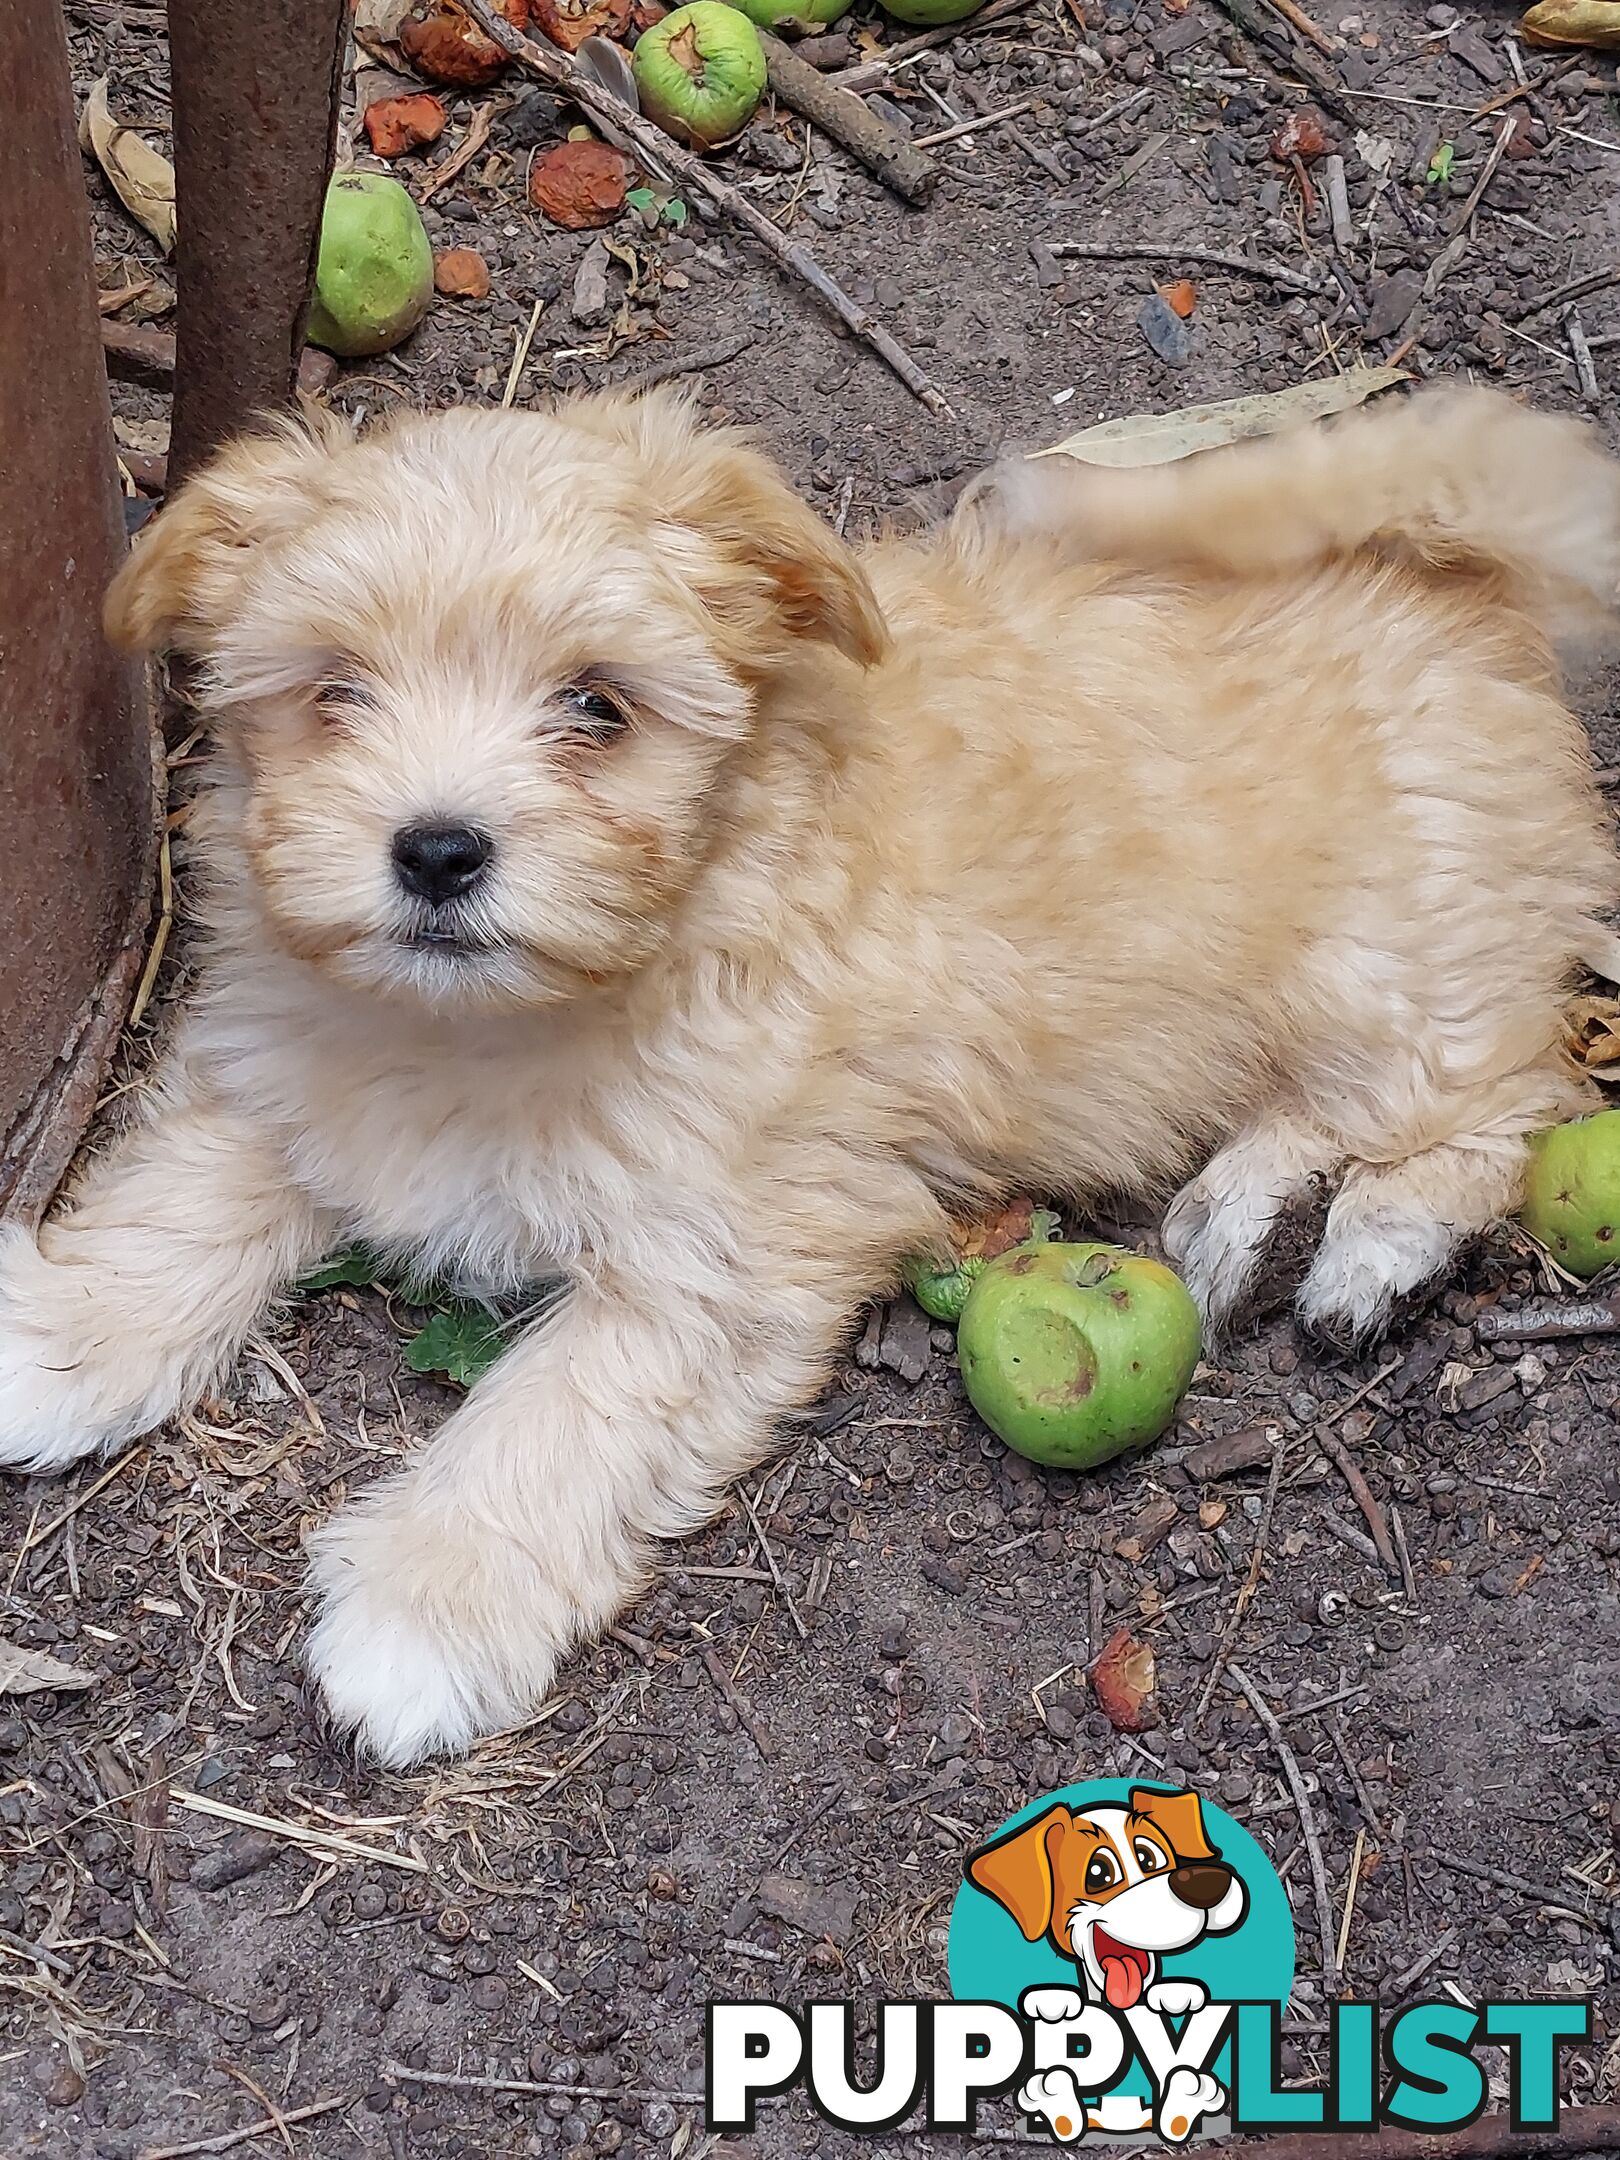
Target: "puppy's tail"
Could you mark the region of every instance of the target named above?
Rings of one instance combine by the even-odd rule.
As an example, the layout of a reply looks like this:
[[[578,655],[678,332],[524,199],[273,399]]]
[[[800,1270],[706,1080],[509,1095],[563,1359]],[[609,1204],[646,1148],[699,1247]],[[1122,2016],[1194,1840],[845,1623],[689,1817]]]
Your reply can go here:
[[[1585,643],[1611,630],[1620,599],[1620,470],[1581,422],[1525,409],[1498,392],[1448,388],[1381,403],[1325,427],[1309,427],[1149,468],[1104,470],[1057,455],[999,467],[977,498],[977,513],[1005,530],[1069,540],[1089,558],[1237,576],[1264,576],[1365,552],[1421,559],[1439,569],[1496,575],[1521,607],[1560,645]]]

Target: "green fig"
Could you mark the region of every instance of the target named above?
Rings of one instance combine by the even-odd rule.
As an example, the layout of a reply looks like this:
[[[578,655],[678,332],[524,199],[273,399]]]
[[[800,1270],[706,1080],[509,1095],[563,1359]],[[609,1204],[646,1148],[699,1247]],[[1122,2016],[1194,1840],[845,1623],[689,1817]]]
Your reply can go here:
[[[641,36],[634,53],[633,72],[643,111],[671,134],[703,151],[734,137],[752,116],[764,93],[767,79],[766,61],[756,28],[745,13],[721,0],[693,0],[656,23]]]
[[[842,18],[852,4],[852,0],[736,0],[736,4],[761,28],[790,35],[806,34],[826,27]]]
[[[976,12],[984,0],[882,0],[885,11],[897,20],[910,24],[932,26],[949,24],[966,18]]]
[[[961,1376],[970,1401],[991,1430],[1016,1452],[1051,1467],[1086,1470],[1149,1443],[1167,1428],[1196,1368],[1202,1343],[1198,1309],[1177,1275],[1158,1263],[1104,1244],[1032,1244],[988,1262],[973,1285],[961,1316],[958,1341]]]
[[[308,341],[344,358],[382,353],[397,345],[419,322],[433,295],[433,254],[417,206],[403,186],[389,175],[355,171],[336,174],[329,186],[322,219],[315,288],[306,330]]]
[[[1607,1110],[1542,1132],[1533,1142],[1521,1215],[1525,1227],[1568,1273],[1585,1279],[1620,1261],[1620,1110]]]

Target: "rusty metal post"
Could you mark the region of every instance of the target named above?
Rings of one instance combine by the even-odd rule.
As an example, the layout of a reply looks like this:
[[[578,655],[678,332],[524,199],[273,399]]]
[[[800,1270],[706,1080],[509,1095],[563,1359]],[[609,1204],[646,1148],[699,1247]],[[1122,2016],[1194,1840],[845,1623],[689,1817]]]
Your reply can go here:
[[[178,212],[176,381],[169,466],[171,488],[259,411],[287,405],[293,400],[305,313],[313,280],[322,207],[333,157],[347,19],[345,0],[259,0],[251,7],[221,9],[215,0],[170,0],[168,11]]]
[[[142,957],[152,883],[155,790],[151,731],[143,674],[110,652],[100,631],[100,599],[123,554],[124,539],[95,295],[89,218],[75,128],[66,43],[57,0],[5,0],[0,15],[0,403],[0,1205],[0,1214],[32,1219],[42,1209],[84,1129]]]

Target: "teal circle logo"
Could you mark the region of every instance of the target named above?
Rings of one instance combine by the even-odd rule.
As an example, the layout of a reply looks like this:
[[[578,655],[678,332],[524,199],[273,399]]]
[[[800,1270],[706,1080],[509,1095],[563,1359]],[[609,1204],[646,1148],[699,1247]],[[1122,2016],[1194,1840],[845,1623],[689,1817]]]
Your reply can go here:
[[[957,2000],[998,2002],[1023,2016],[1033,2033],[1033,2070],[1018,2092],[1018,2104],[1061,2143],[1092,2128],[1120,2135],[1151,2132],[1170,2144],[1213,2132],[1225,2117],[1230,2076],[1230,2005],[1261,2002],[1286,2007],[1295,1974],[1295,1936],[1287,1894],[1257,1841],[1223,1810],[1189,1789],[1167,1783],[1108,1778],[1075,1784],[1029,1804],[968,1857],[952,1912],[947,1951],[950,1986]]]

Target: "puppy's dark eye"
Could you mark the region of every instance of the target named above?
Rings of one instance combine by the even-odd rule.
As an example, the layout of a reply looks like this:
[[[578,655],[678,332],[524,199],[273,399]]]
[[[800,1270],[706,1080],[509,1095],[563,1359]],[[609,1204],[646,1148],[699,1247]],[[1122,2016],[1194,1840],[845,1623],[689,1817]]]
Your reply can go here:
[[[1157,1846],[1144,1839],[1137,1839],[1133,1848],[1135,1859],[1146,1875],[1162,1871],[1169,1863]]]
[[[628,725],[628,715],[613,695],[601,687],[587,683],[570,686],[561,693],[559,701],[567,715],[573,732],[592,741],[606,742],[624,731]]]
[[[316,702],[323,715],[335,719],[340,719],[353,712],[370,709],[374,702],[366,685],[355,677],[335,675],[323,679],[316,687]]]
[[[1094,1895],[1106,1890],[1118,1880],[1119,1870],[1112,1854],[1102,1851],[1094,1853],[1087,1867],[1084,1878],[1084,1889]]]

